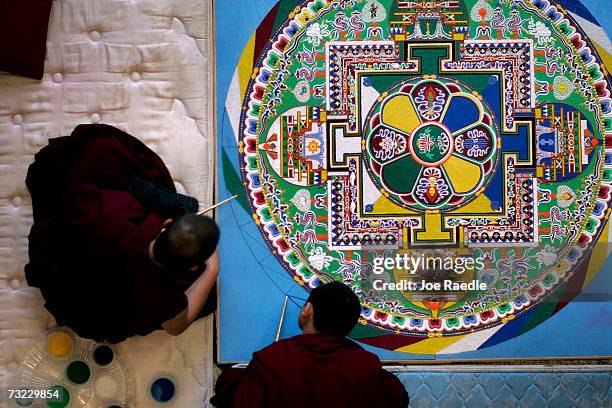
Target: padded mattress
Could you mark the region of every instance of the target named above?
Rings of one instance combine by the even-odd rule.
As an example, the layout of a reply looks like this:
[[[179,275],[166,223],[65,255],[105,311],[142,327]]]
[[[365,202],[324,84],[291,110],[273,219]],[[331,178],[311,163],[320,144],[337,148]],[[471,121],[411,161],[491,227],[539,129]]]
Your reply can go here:
[[[105,123],[114,125],[139,138],[160,155],[168,166],[178,189],[195,197],[205,206],[212,201],[214,173],[213,90],[213,13],[211,0],[54,0],[51,14],[44,79],[36,81],[0,73],[0,388],[5,387],[20,358],[46,330],[55,326],[52,316],[46,312],[38,289],[28,288],[22,268],[27,261],[27,237],[32,221],[31,201],[25,183],[26,170],[36,152],[46,145],[49,138],[70,134],[76,125],[83,123]],[[179,407],[199,407],[210,397],[212,381],[212,319],[200,321],[179,337],[172,337],[160,332],[144,337],[131,339],[118,346],[136,382],[136,407],[154,406],[147,388],[157,374],[167,374],[177,382],[177,395],[172,405]],[[0,408],[9,406],[2,400]]]

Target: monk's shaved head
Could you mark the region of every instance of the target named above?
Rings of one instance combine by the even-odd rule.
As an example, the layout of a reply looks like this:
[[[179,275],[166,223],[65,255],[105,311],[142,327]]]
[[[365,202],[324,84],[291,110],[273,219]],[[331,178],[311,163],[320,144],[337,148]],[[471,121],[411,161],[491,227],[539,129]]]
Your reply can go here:
[[[218,226],[210,217],[193,214],[187,214],[172,221],[158,237],[155,242],[154,249],[154,257],[156,261],[169,268],[175,269],[188,268],[202,264],[210,257],[217,247],[220,233]]]
[[[349,334],[357,323],[360,315],[361,309],[360,303],[356,294],[346,285],[340,282],[335,281],[330,283],[322,285],[312,290],[307,302],[311,304],[313,309],[313,322],[316,329],[320,332],[343,337]]]

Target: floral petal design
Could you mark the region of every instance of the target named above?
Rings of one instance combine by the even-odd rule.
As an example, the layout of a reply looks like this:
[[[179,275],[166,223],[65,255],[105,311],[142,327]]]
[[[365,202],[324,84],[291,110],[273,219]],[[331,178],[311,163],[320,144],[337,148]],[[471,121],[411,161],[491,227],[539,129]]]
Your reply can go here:
[[[452,196],[453,190],[448,181],[448,180],[440,169],[435,167],[425,167],[419,177],[413,193],[414,197],[426,207],[435,207],[443,204],[449,200]]]
[[[448,89],[441,83],[436,81],[423,81],[412,89],[411,95],[417,110],[423,122],[439,120],[447,103],[450,93]]]
[[[456,193],[460,195],[464,195],[473,193],[475,188],[480,184],[483,174],[483,170],[480,166],[460,157],[455,156],[451,156],[443,166],[443,168],[447,175]]]
[[[479,163],[483,163],[491,157],[495,149],[494,143],[496,143],[492,130],[487,126],[483,124],[480,124],[470,129],[459,133],[455,137],[455,154],[459,157],[470,159]]]
[[[420,124],[420,119],[411,102],[409,95],[401,93],[398,94],[388,99],[384,104],[382,108],[382,122],[387,125],[409,134],[415,128]]]
[[[408,147],[409,135],[397,130],[384,125],[379,125],[371,132],[367,141],[367,146],[368,152],[374,160],[380,164],[384,164],[397,159],[409,153]]]
[[[416,180],[421,170],[421,165],[416,162],[411,156],[405,156],[385,165],[382,169],[381,174],[381,178],[385,186],[391,191],[397,194],[403,195],[412,192]]]
[[[480,103],[476,97],[472,95],[464,93],[452,95],[447,108],[443,115],[442,122],[451,132],[456,133],[474,125],[482,121],[483,113]]]

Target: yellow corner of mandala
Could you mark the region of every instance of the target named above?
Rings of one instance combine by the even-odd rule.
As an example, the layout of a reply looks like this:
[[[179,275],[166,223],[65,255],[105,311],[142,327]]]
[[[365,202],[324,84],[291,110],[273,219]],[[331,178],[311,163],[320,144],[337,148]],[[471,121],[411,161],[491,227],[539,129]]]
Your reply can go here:
[[[456,40],[463,40],[465,39],[465,35],[462,33],[457,33],[453,34],[453,39]]]
[[[544,175],[544,170],[541,166],[537,166],[539,167],[536,167],[536,177],[538,178],[542,178]]]
[[[327,120],[327,111],[321,109],[319,117],[320,122],[326,122]]]
[[[396,42],[397,41],[405,41],[406,39],[406,35],[404,34],[396,34],[394,38]]]

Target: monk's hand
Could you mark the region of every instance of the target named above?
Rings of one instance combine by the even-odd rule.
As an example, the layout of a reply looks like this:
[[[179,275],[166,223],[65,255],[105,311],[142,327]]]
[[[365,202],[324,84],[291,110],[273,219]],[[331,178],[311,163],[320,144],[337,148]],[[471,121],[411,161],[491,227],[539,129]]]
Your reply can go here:
[[[207,274],[214,274],[216,277],[218,274],[220,265],[219,262],[219,254],[218,247],[206,261],[205,263],[206,267],[205,272]]]

